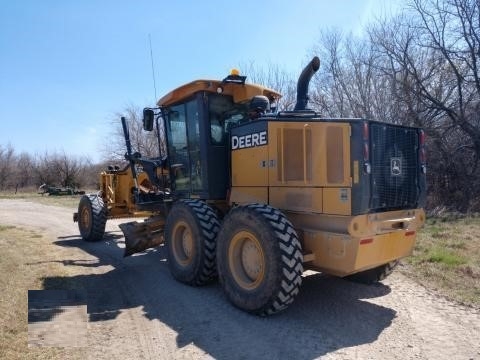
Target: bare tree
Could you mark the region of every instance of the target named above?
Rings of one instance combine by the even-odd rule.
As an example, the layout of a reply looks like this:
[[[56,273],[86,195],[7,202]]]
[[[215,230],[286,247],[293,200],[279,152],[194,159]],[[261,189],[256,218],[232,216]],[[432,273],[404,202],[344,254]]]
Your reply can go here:
[[[475,200],[480,194],[479,170],[480,150],[480,126],[478,116],[480,109],[480,84],[478,71],[480,48],[480,25],[479,2],[468,0],[411,0],[409,12],[392,21],[380,24],[371,31],[372,42],[377,46],[378,55],[390,63],[389,69],[383,69],[395,76],[397,96],[415,124],[425,127],[430,138],[429,145],[432,156],[429,165],[431,169],[430,184],[439,194],[438,198],[440,202],[454,205],[461,210],[476,209],[480,206]]]
[[[132,149],[135,152],[139,152],[142,156],[150,158],[158,157],[160,153],[157,137],[157,131],[156,127],[152,132],[147,132],[143,130],[143,125],[142,121],[143,117],[143,111],[138,106],[130,105],[121,112],[116,113],[112,122],[112,133],[108,141],[105,145],[104,156],[105,160],[123,161],[126,150],[126,145],[120,118],[124,116],[127,121]],[[163,126],[160,126],[160,131],[163,131]],[[164,146],[162,153],[165,153]]]
[[[91,179],[91,172],[89,171],[94,165],[91,160],[85,157],[76,157],[67,155],[65,152],[59,153],[51,153],[45,152],[44,154],[35,156],[33,170],[36,186],[43,184],[67,187],[79,188],[94,183],[95,181]]]
[[[313,79],[313,89],[312,102],[321,113],[328,117],[343,117],[366,118],[395,123],[399,122],[398,101],[392,89],[394,80],[392,76],[382,70],[383,60],[377,57],[374,45],[366,39],[357,38],[350,34],[346,35],[339,31],[326,30],[322,32],[319,42],[313,51],[321,56],[322,62],[318,75]]]
[[[89,160],[83,157],[77,157],[69,156],[64,152],[60,153],[56,153],[51,155],[49,162],[51,163],[51,167],[57,179],[56,183],[64,187],[71,187],[76,188],[84,185],[85,180],[82,175],[91,164]]]
[[[11,144],[4,147],[0,144],[0,190],[4,190],[11,184],[9,183],[12,179],[12,173],[14,165],[15,153],[14,149]]]
[[[277,65],[269,64],[266,68],[258,66],[253,62],[239,66],[243,69],[243,73],[248,76],[247,78],[248,82],[261,85],[272,89],[280,93],[282,97],[277,104],[277,110],[282,111],[289,110],[293,110],[296,102],[296,79],[291,75]]]
[[[31,155],[25,152],[23,152],[17,156],[15,162],[15,166],[12,172],[13,179],[16,186],[23,188],[29,187],[35,185],[34,172],[34,160]]]
[[[36,182],[36,185],[39,186],[43,184],[53,185],[58,183],[58,178],[55,173],[53,164],[51,160],[51,157],[47,151],[43,154],[37,154],[35,157],[35,165],[34,170]]]

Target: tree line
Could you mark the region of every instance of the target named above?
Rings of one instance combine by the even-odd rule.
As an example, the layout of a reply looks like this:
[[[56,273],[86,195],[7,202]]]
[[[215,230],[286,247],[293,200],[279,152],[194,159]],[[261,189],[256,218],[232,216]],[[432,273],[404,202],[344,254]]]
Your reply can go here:
[[[77,189],[81,188],[94,189],[98,188],[98,176],[100,169],[104,165],[98,164],[94,164],[88,157],[76,157],[68,155],[64,152],[58,152],[39,154],[33,155],[25,152],[17,153],[12,145],[0,145],[0,191],[24,189],[32,190],[37,189],[40,185],[45,184],[52,186],[70,187]]]

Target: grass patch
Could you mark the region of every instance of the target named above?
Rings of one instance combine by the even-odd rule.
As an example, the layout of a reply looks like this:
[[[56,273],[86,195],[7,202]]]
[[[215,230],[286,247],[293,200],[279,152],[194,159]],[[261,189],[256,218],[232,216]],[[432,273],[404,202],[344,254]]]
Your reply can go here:
[[[463,264],[467,261],[464,258],[445,248],[439,247],[433,247],[430,251],[426,259],[431,262],[444,264],[448,266],[455,266]]]
[[[28,290],[42,289],[42,278],[53,275],[68,276],[64,267],[58,263],[46,261],[39,264],[51,255],[54,245],[46,241],[42,233],[11,226],[0,225],[0,251],[2,255],[0,259],[0,310],[0,358],[5,359],[82,359],[86,357],[85,350],[77,348],[28,347],[28,322],[27,318],[28,308]]]
[[[81,195],[63,195],[59,196],[49,195],[44,195],[33,192],[19,192],[16,194],[12,192],[0,192],[0,199],[22,199],[39,203],[47,205],[58,206],[74,209],[78,208],[79,200],[80,202]]]
[[[426,287],[436,290],[447,297],[458,302],[479,308],[480,304],[480,217],[476,215],[462,218],[456,217],[428,218],[426,225],[419,233],[413,255],[405,260],[403,270],[408,276],[413,278]]]
[[[0,225],[0,232],[10,230],[15,228],[15,226],[7,225]]]

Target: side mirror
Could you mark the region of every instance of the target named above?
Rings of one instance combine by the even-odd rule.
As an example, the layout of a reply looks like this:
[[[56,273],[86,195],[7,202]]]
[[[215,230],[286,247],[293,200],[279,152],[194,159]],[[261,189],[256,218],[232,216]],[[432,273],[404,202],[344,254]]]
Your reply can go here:
[[[153,130],[154,118],[154,111],[151,109],[144,109],[143,112],[143,129],[146,131],[151,131]]]

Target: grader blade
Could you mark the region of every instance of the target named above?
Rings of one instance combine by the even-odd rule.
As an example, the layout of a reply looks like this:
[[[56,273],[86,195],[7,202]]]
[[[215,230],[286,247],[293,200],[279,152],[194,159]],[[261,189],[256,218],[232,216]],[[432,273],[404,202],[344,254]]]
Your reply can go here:
[[[163,234],[164,226],[164,222],[160,220],[152,220],[148,219],[143,222],[132,222],[121,224],[119,226],[124,234],[125,238],[125,247],[124,258],[135,253],[141,252],[149,248],[155,247],[163,243],[164,239]]]

